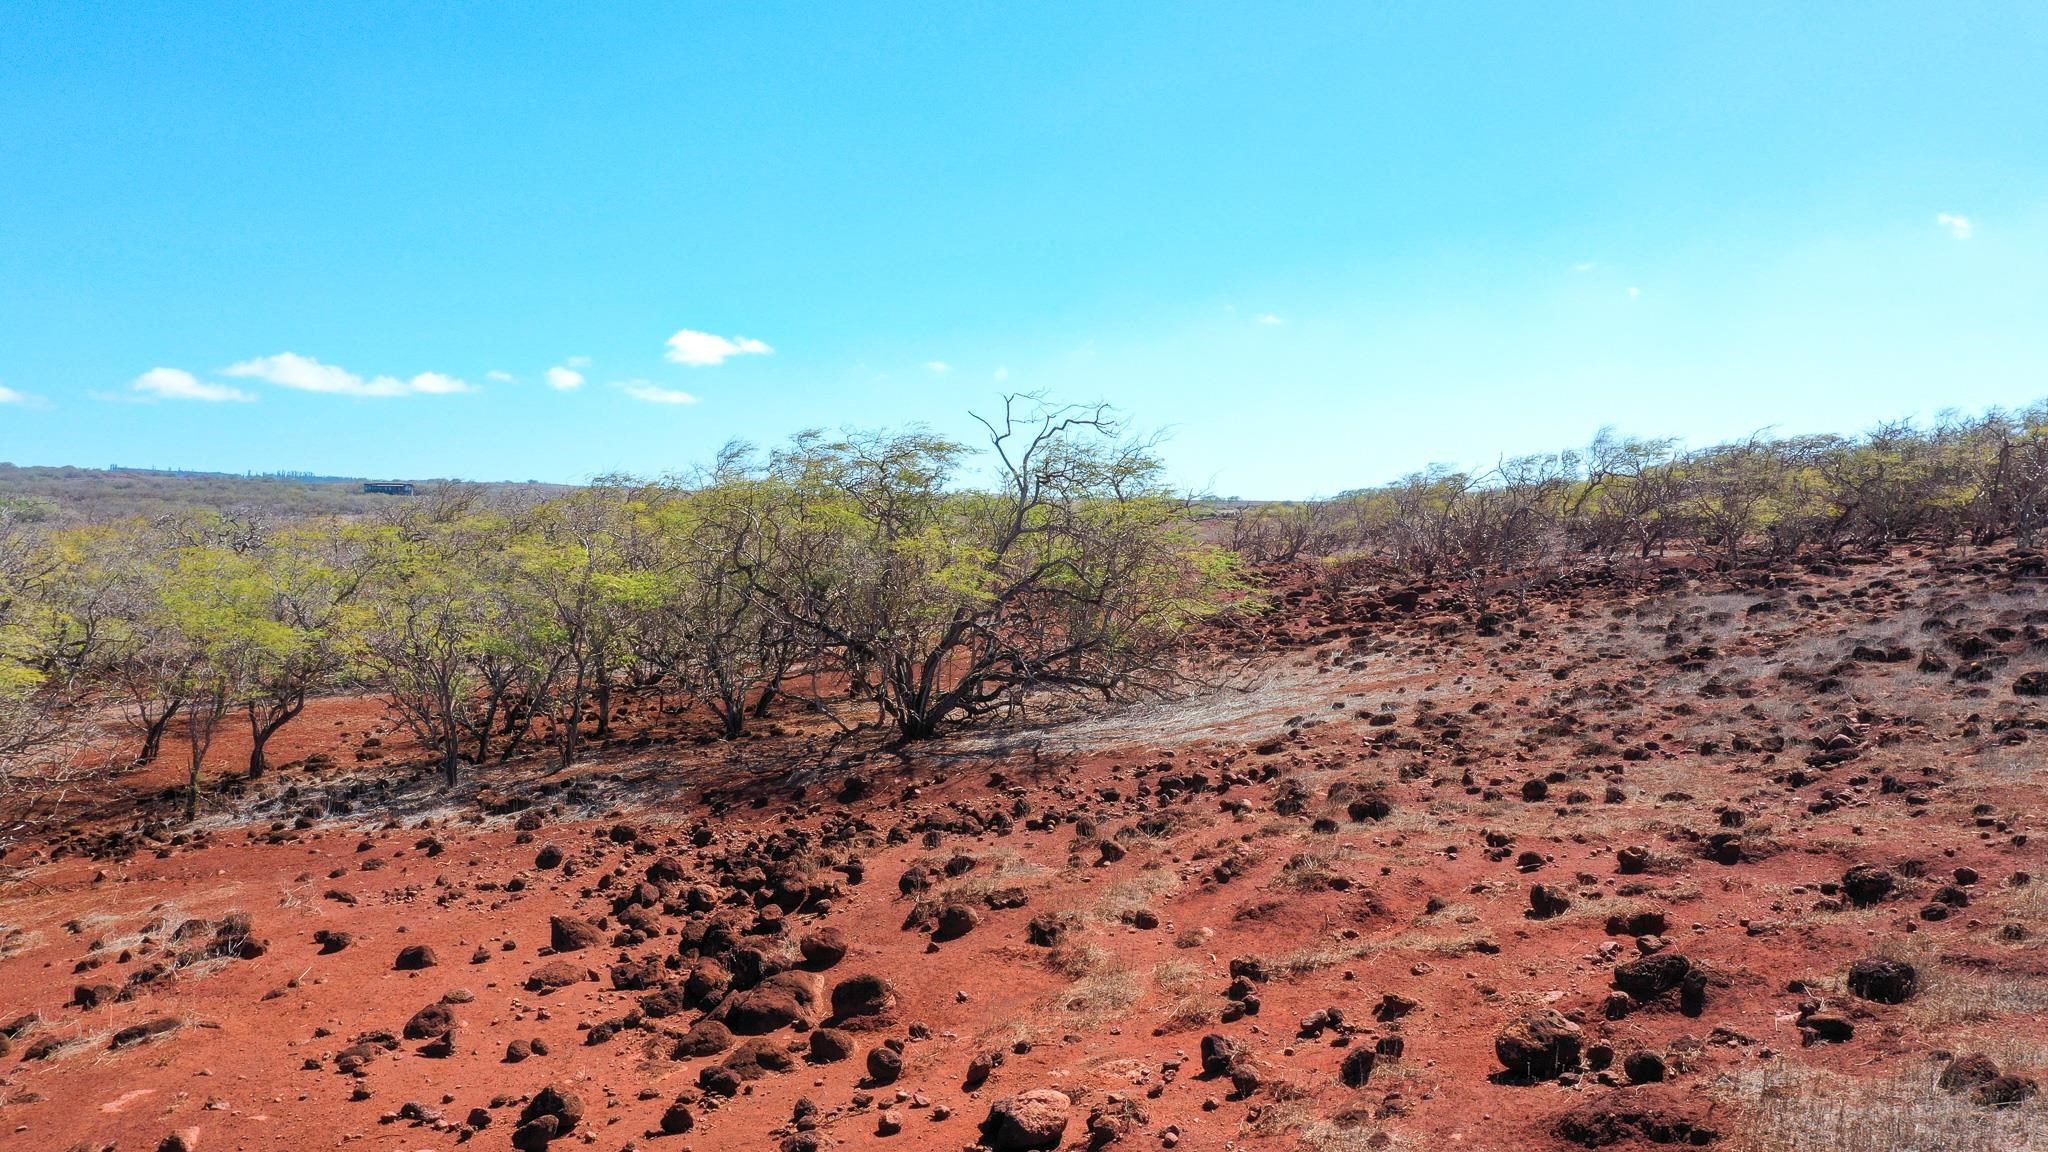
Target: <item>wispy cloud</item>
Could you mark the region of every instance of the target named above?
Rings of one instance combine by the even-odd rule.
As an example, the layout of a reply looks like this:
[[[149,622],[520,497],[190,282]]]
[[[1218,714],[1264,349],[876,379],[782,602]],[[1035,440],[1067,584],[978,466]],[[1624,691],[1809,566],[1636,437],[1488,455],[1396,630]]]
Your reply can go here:
[[[1631,286],[1627,288],[1627,293],[1630,298],[1638,298],[1640,295],[1640,288],[1636,286]]]
[[[312,358],[287,352],[237,363],[223,370],[223,374],[236,377],[258,379],[281,387],[308,392],[364,397],[391,397],[415,394],[451,394],[477,391],[476,387],[458,378],[428,371],[406,379],[385,375],[366,378],[336,366],[322,363]]]
[[[496,383],[513,383],[517,380],[511,373],[500,370],[491,370],[486,373],[486,378]]]
[[[10,405],[26,407],[34,407],[41,406],[43,402],[37,397],[0,385],[0,405]]]
[[[773,355],[774,349],[763,341],[742,336],[729,338],[701,331],[682,329],[668,339],[666,356],[670,361],[694,367],[717,366],[734,356]]]
[[[1938,225],[1947,228],[1952,236],[1959,241],[1972,239],[1973,229],[1972,221],[1966,216],[1942,212],[1936,214],[1935,219]]]
[[[1254,322],[1260,325],[1269,326],[1277,326],[1285,323],[1284,319],[1276,314],[1270,313],[1264,313],[1255,317]]]
[[[1592,271],[1596,266],[1594,262],[1590,261],[1582,261],[1576,263],[1572,266],[1572,270],[1576,273],[1586,273]]]
[[[567,366],[556,366],[548,369],[545,374],[545,378],[550,387],[560,391],[571,391],[580,388],[586,382],[583,374]]]
[[[148,398],[208,402],[244,402],[256,400],[254,395],[220,383],[200,380],[191,373],[180,369],[157,366],[137,377],[131,385],[133,391]]]
[[[992,379],[999,381],[1004,381],[1008,379],[1010,375],[1009,369],[1005,366],[999,366],[992,374]]]
[[[584,368],[589,367],[592,363],[592,357],[585,355],[570,356],[566,358],[565,363],[569,366],[575,368]]]
[[[935,375],[946,375],[952,371],[952,367],[948,362],[937,360],[927,361],[923,366],[929,372]]]
[[[645,380],[628,380],[618,382],[613,385],[632,398],[650,403],[670,405],[691,405],[699,402],[697,397],[685,391],[660,386]]]

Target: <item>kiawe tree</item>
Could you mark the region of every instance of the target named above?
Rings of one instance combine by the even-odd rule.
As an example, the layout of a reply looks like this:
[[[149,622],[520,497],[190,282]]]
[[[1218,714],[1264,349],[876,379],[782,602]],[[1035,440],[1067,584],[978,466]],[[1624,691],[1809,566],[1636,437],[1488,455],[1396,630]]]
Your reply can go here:
[[[932,737],[950,720],[983,715],[1030,689],[1108,696],[1167,685],[1179,669],[1173,643],[1198,619],[1218,609],[1236,583],[1229,553],[1203,544],[1189,528],[1185,504],[1164,487],[1151,445],[1129,439],[1106,407],[1051,406],[1034,397],[1011,397],[997,418],[983,421],[994,479],[986,491],[951,487],[968,452],[962,445],[922,432],[803,438],[773,461],[770,477],[799,493],[801,513],[775,525],[753,548],[762,601],[839,652],[851,678],[906,740]]]
[[[784,693],[786,681],[801,664],[816,661],[821,652],[817,634],[776,609],[765,592],[770,588],[801,597],[798,583],[783,578],[792,555],[767,546],[771,538],[794,550],[802,530],[794,521],[803,514],[795,490],[761,474],[749,464],[746,445],[727,445],[716,467],[694,487],[648,505],[653,549],[642,563],[650,582],[643,602],[646,631],[662,638],[668,665],[685,693],[712,711],[727,739],[739,736]]]
[[[223,719],[241,702],[243,689],[268,652],[283,651],[293,642],[288,628],[258,611],[253,603],[248,554],[196,543],[169,555],[159,577],[153,636],[175,654],[171,664],[178,670],[170,686],[180,704],[177,720],[185,739],[187,762],[184,813],[186,820],[197,818],[204,764]]]
[[[486,645],[491,619],[487,597],[480,591],[475,553],[456,539],[450,526],[436,525],[418,531],[386,529],[375,536],[370,592],[371,602],[361,632],[355,666],[366,687],[383,692],[403,725],[437,758],[446,784],[452,788],[459,780],[465,733],[471,730],[478,700],[477,652]]]
[[[47,539],[36,508],[0,500],[0,795],[16,790],[33,774],[62,759],[59,748],[67,728],[67,715],[59,696],[71,667],[63,660],[69,651],[55,594],[63,582],[64,566]]]
[[[344,668],[359,617],[358,594],[368,570],[355,533],[307,526],[277,534],[259,550],[235,554],[226,574],[237,624],[247,636],[239,702],[250,731],[249,773],[254,777],[269,769],[266,751],[271,738],[302,713],[311,695],[334,682]]]

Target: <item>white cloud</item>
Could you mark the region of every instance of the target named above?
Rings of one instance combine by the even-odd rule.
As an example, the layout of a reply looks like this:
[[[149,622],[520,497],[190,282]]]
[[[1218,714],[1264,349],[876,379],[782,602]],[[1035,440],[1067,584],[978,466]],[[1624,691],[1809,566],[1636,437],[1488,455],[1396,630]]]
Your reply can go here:
[[[740,336],[728,338],[705,332],[685,329],[677,332],[668,339],[666,357],[671,361],[695,367],[715,366],[734,356],[773,354],[774,348],[759,340]]]
[[[1277,326],[1286,323],[1280,316],[1270,313],[1266,313],[1255,316],[1254,323],[1266,326]]]
[[[337,366],[324,364],[314,359],[288,352],[241,362],[222,370],[228,376],[259,379],[282,387],[309,392],[366,397],[391,397],[412,394],[451,394],[477,391],[475,386],[452,376],[431,372],[422,373],[406,380],[390,376],[377,376],[366,379]]]
[[[38,403],[37,398],[10,388],[0,384],[0,405],[34,406]]]
[[[1584,261],[1573,264],[1572,270],[1577,273],[1586,273],[1592,271],[1596,266],[1594,262],[1590,261]]]
[[[1627,287],[1627,293],[1631,299],[1640,297],[1640,291],[1639,287],[1633,286]]]
[[[645,380],[629,380],[618,382],[614,385],[633,398],[650,403],[670,405],[691,405],[698,402],[698,398],[690,393],[657,385]]]
[[[1001,366],[996,369],[992,375],[992,378],[997,381],[1004,381],[1008,379],[1010,374],[1007,366]]]
[[[579,388],[586,382],[583,374],[569,367],[557,366],[548,369],[544,375],[550,387],[562,391],[571,391]]]
[[[213,382],[199,380],[192,373],[175,368],[155,367],[136,378],[131,385],[133,391],[158,399],[186,400],[208,402],[235,402],[254,401],[255,396],[232,387]]]
[[[499,383],[514,383],[516,378],[510,373],[500,370],[492,370],[486,373],[487,379]]]
[[[1965,216],[1943,212],[1936,214],[1935,218],[1938,225],[1947,228],[1956,240],[1970,240],[1973,232],[1972,220]]]
[[[452,394],[476,391],[475,387],[462,380],[439,373],[429,372],[419,374],[412,378],[410,385],[413,391],[423,394]]]
[[[576,368],[582,368],[589,367],[592,363],[591,357],[585,355],[569,356],[565,362],[568,366]]]
[[[923,366],[926,370],[935,375],[944,375],[952,372],[952,367],[948,362],[936,360],[926,362]]]

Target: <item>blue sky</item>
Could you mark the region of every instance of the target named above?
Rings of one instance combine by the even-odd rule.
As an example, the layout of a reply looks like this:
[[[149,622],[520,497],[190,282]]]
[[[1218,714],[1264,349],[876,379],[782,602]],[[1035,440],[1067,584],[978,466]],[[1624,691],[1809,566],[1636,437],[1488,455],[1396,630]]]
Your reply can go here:
[[[1855,432],[1882,419],[2048,397],[2048,6],[2010,5],[1155,4],[86,6],[14,0],[0,9],[0,461],[551,480],[685,468],[733,437],[771,443],[800,428],[927,423],[960,434],[1007,389],[1115,402],[1141,427],[1164,428],[1174,478],[1222,494],[1297,497],[1380,481],[1417,467],[1583,443],[1602,425],[1705,442],[1758,429]]]

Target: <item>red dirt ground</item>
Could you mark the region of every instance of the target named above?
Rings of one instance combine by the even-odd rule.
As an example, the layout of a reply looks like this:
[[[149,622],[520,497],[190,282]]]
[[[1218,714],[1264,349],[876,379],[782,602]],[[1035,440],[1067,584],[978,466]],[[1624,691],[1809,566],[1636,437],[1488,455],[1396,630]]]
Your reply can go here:
[[[175,758],[66,803],[66,818],[0,855],[0,1148],[253,1149],[511,1147],[527,1100],[551,1084],[579,1097],[583,1115],[556,1148],[970,1147],[993,1101],[1045,1087],[1072,1099],[1063,1147],[1109,1136],[1124,1148],[1536,1149],[1691,1140],[1727,1148],[1806,1148],[1772,1127],[1770,1102],[1788,1092],[1929,1087],[1945,1052],[1986,1052],[2017,1077],[2038,1077],[2048,1046],[2048,903],[2039,886],[2042,710],[2023,675],[2048,666],[2041,559],[2004,551],[1839,558],[1729,577],[1673,566],[1632,581],[1587,577],[1482,611],[1464,587],[1396,588],[1339,568],[1281,573],[1275,611],[1229,640],[1253,657],[1228,685],[1114,714],[973,733],[897,752],[862,736],[834,743],[814,720],[734,745],[698,742],[704,721],[628,700],[614,739],[569,773],[532,761],[482,769],[450,794],[371,700],[322,700],[276,739],[273,774],[217,794],[195,829],[175,825]],[[676,1057],[677,1038],[735,1004],[660,990],[787,967],[819,999],[857,973],[883,976],[894,992],[886,1011],[847,1021],[850,1059],[809,1059],[825,1003],[763,1037],[793,1060],[722,1097],[700,1092],[700,1075],[732,1054]],[[1506,1076],[1494,1040],[1516,1017],[1548,1008],[1577,1023],[1589,1064],[1535,1083]],[[1693,988],[1631,998],[1615,992],[1616,966],[1645,952],[1686,957]],[[1848,966],[1869,955],[1912,962],[1918,988],[1897,1005],[1850,994]],[[1858,863],[1886,868],[1893,891],[1868,907],[1845,902],[1838,883]],[[399,1035],[415,1012],[448,999],[453,1051]],[[1979,1107],[1987,1147],[2035,1147],[2002,1123],[2039,1120],[2038,1099],[2007,1113]],[[596,926],[596,944],[551,955],[550,917],[575,915]],[[1243,1045],[1231,1075],[1203,1075],[1202,1038],[1213,1033]],[[867,1054],[886,1040],[902,1043],[900,1078],[869,1085]],[[795,942],[831,929],[845,940],[843,959],[805,964]],[[1346,1056],[1398,1039],[1360,1087],[1343,1082]],[[1661,1056],[1665,1082],[1627,1089],[1626,1057]],[[554,961],[590,977],[542,994],[525,982]],[[398,1039],[351,1073],[338,1056],[377,1031]],[[931,931],[946,904],[973,909],[965,934]],[[681,1097],[694,1129],[661,1136],[662,1115]],[[247,758],[230,734],[211,759],[224,775]],[[1608,923],[1661,912],[1656,940]],[[1567,903],[1544,919],[1530,915],[1537,883]],[[421,971],[393,966],[415,944],[439,957]],[[971,1060],[999,1053],[985,1084],[966,1086]],[[548,1051],[507,1063],[507,1044],[537,1039]],[[1413,1004],[1399,1019],[1375,1018],[1390,994]],[[1621,870],[1626,847],[1648,850],[1642,872]],[[164,1029],[132,1043],[118,1031],[147,1021]],[[332,953],[314,939],[323,929],[352,937]]]

